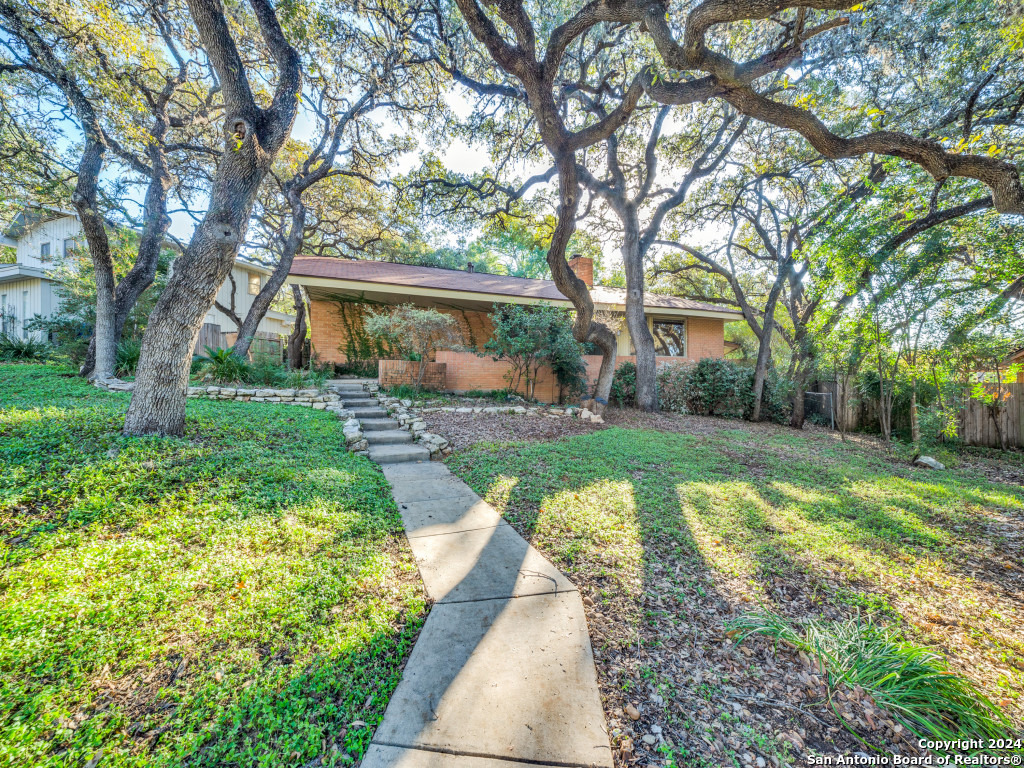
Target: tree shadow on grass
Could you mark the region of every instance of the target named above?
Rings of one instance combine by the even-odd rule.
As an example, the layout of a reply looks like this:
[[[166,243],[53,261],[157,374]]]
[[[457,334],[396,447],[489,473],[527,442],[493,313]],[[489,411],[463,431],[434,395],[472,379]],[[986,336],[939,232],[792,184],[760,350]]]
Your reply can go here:
[[[634,640],[650,625],[691,622],[684,610],[718,606],[718,620],[752,608],[751,600],[796,619],[816,614],[848,615],[862,607],[888,607],[886,573],[897,566],[893,554],[929,562],[940,558],[953,572],[959,567],[956,528],[962,517],[949,505],[954,497],[976,505],[992,504],[992,490],[984,483],[966,487],[963,479],[928,477],[927,484],[884,494],[891,477],[882,467],[817,466],[812,459],[781,458],[770,449],[746,448],[748,461],[738,462],[722,450],[729,444],[667,433],[612,431],[541,445],[480,446],[449,461],[455,470],[500,507],[508,519],[584,589],[592,589],[608,608],[611,619],[590,617],[595,645],[621,634],[609,646],[622,655],[622,624]],[[653,629],[648,639],[655,643],[678,643],[674,631]],[[622,701],[622,693],[605,677],[606,696]],[[733,660],[718,657],[718,669],[734,675]],[[882,493],[858,493],[865,484],[881,485]],[[672,603],[672,593],[697,598]],[[929,486],[941,499],[929,505]],[[636,729],[621,717],[619,727]],[[608,662],[621,669],[621,657]],[[752,470],[750,458],[761,459]]]

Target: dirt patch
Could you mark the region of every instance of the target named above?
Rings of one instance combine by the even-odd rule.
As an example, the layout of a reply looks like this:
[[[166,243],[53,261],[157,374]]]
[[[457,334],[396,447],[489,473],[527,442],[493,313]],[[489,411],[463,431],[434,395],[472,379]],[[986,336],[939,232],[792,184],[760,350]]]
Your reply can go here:
[[[527,441],[532,442],[557,440],[566,437],[589,433],[607,427],[563,416],[555,418],[541,415],[505,414],[462,414],[447,412],[426,413],[421,416],[429,431],[441,435],[450,441],[453,450],[459,450],[478,443],[509,442]]]

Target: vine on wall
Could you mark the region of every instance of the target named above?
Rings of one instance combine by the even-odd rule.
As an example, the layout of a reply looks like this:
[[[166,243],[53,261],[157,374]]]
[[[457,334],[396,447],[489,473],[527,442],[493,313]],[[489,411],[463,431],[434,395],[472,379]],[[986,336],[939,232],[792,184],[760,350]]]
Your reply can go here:
[[[339,351],[344,353],[349,364],[376,361],[380,359],[405,359],[409,353],[399,345],[390,343],[384,339],[371,337],[364,329],[364,316],[368,307],[388,307],[387,303],[366,298],[363,293],[356,296],[333,295],[329,297],[340,307],[338,315],[345,339],[338,347]]]

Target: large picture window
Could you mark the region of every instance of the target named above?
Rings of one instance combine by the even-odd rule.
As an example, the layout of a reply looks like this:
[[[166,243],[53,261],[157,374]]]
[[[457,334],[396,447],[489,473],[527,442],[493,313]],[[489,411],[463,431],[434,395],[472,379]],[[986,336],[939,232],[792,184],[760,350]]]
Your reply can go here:
[[[656,322],[652,324],[656,355],[660,356],[687,357],[686,334],[686,328],[685,321],[669,322]]]

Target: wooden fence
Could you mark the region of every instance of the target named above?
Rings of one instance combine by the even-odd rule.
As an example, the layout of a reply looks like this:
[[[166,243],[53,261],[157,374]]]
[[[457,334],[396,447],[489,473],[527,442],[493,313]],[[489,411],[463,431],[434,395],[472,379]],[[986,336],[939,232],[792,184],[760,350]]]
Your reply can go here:
[[[254,360],[266,359],[275,362],[282,362],[284,354],[283,342],[280,336],[267,332],[257,332],[250,345],[249,357]],[[237,337],[237,332],[223,332],[220,325],[211,323],[204,323],[201,328],[193,354],[205,355],[205,347],[215,349],[232,347]]]
[[[820,381],[812,388],[815,392],[831,394],[835,404],[836,428],[841,428],[845,418],[845,429],[851,431],[861,429],[871,431],[878,431],[878,404],[876,400],[856,396],[853,382],[844,383],[833,381]],[[1000,448],[999,431],[987,405],[982,401],[972,398],[966,398],[962,404],[957,434],[965,444]],[[1024,383],[1003,384],[1004,404],[1000,420],[1000,428],[1005,436],[1005,443],[1008,448],[1024,448]],[[808,414],[813,400],[819,409],[823,400],[827,409],[828,398],[813,395],[807,399]],[[894,429],[908,425],[894,423]]]
[[[1024,383],[1003,384],[1004,400],[998,429],[989,407],[984,403],[976,399],[967,400],[961,420],[961,437],[966,444],[983,446],[1000,447],[999,431],[1003,432],[1007,448],[1024,448]]]

